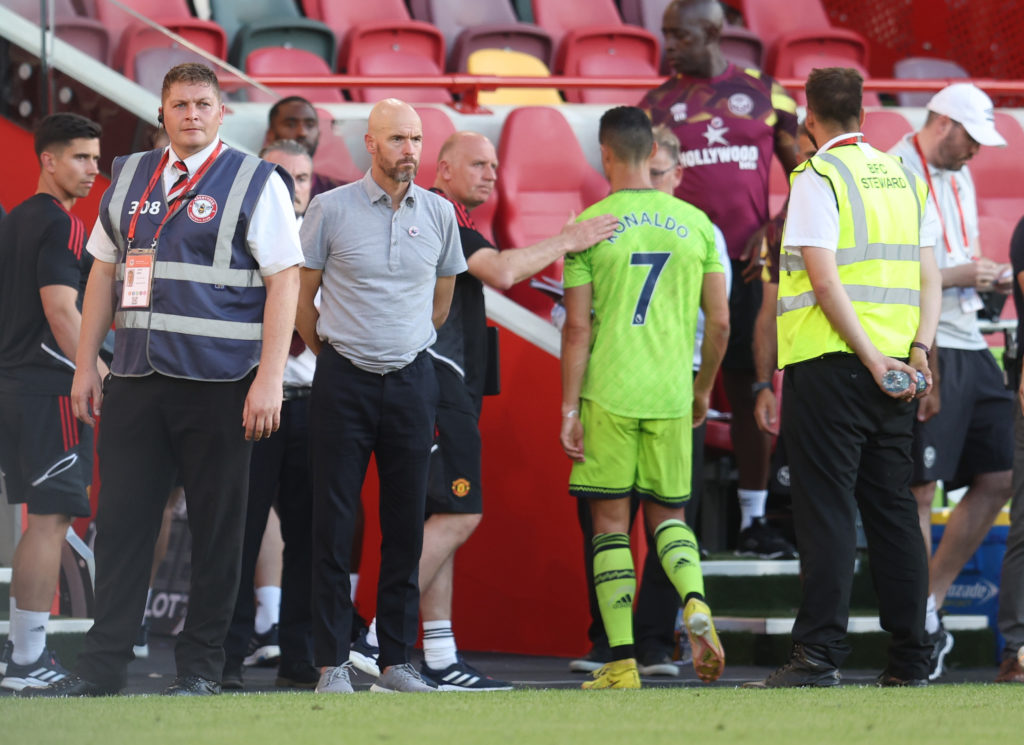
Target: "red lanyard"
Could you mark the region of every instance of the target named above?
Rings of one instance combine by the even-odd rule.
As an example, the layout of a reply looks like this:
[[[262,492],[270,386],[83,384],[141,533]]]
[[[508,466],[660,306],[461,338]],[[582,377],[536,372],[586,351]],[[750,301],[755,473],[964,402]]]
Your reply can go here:
[[[831,144],[827,149],[830,150],[834,148],[846,145],[855,144],[863,141],[863,136],[858,134],[839,140]]]
[[[929,166],[919,143],[917,133],[913,137],[913,143],[921,162],[926,181],[936,209],[943,232],[943,236],[948,254],[952,255],[952,248],[949,241],[937,196],[933,185]],[[971,250],[969,244],[964,217],[955,175],[951,174],[951,181],[962,234],[964,249],[970,258]]]
[[[216,148],[181,189],[180,194],[169,203],[167,212],[157,228],[152,240],[155,248],[160,232],[165,224],[178,210],[185,201],[184,197],[190,192],[210,167],[220,152],[223,146],[222,140]],[[146,203],[167,165],[169,158],[169,150],[164,153],[139,202],[136,210],[131,219],[127,236],[127,248],[132,248],[138,218],[141,213],[141,206]]]

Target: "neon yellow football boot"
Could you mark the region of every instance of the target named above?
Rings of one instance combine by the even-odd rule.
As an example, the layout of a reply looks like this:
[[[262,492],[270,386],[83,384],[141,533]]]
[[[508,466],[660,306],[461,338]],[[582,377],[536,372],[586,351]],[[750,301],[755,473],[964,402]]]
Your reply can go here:
[[[716,681],[723,672],[725,664],[725,655],[714,626],[710,609],[706,603],[692,597],[686,604],[683,614],[693,656],[693,666],[699,678],[706,683]]]
[[[592,673],[594,680],[582,683],[582,689],[606,689],[610,688],[637,689],[641,687],[636,661],[633,657],[608,663]]]

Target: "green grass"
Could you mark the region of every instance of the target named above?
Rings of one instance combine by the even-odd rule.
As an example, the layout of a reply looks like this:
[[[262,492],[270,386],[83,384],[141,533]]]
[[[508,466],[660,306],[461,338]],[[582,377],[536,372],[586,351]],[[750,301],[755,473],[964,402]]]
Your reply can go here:
[[[1021,723],[1020,687],[967,684],[915,689],[881,689],[847,686],[838,689],[757,691],[723,688],[653,688],[637,691],[524,690],[506,693],[385,696],[361,692],[351,696],[317,696],[309,694],[228,695],[209,699],[171,699],[148,697],[48,701],[0,698],[0,730],[6,743],[56,743],[71,745],[167,742],[187,744],[304,745],[308,743],[375,743],[467,745],[481,743],[574,743],[655,745],[662,743],[770,745],[863,743],[867,745],[922,743],[1017,742]]]

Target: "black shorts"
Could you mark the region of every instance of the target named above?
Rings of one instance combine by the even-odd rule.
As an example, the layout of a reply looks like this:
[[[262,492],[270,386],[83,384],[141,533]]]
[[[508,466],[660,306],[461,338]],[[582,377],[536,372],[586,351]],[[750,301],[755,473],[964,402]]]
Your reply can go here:
[[[763,289],[761,280],[745,283],[742,276],[743,271],[748,261],[732,259],[731,263],[732,269],[732,282],[729,301],[730,323],[730,335],[725,355],[721,367],[724,369],[753,372],[755,368],[752,347],[755,321],[760,309],[763,295]]]
[[[26,503],[29,514],[44,515],[58,514],[86,518],[91,512],[87,489],[92,479],[93,429],[73,417],[69,396],[0,394],[0,468],[3,472],[8,503],[13,504]]]
[[[975,475],[1010,470],[1012,466],[1014,441],[1013,426],[1014,394],[1005,388],[1003,374],[989,350],[963,350],[939,348],[939,361],[941,405],[939,413],[925,423],[915,422],[913,451],[914,469],[912,484],[919,484],[942,479],[947,490],[969,485]]]
[[[426,514],[482,514],[481,467],[481,439],[478,425],[480,401],[471,396],[461,377],[448,365],[435,360],[434,364],[440,392],[436,418],[435,439],[430,464],[426,505]]]

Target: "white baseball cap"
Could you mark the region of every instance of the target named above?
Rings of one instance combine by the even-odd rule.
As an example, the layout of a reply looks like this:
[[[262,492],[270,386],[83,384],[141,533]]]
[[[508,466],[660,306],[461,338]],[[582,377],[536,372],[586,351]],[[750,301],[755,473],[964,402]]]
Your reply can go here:
[[[948,117],[961,124],[972,138],[980,144],[988,146],[1006,146],[1006,141],[997,131],[994,124],[994,106],[989,96],[976,86],[970,83],[956,83],[946,87],[934,95],[927,105],[928,110]]]

